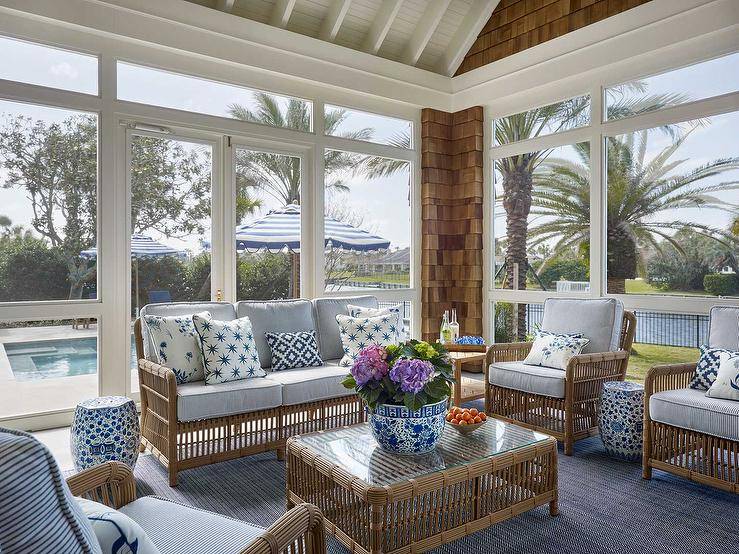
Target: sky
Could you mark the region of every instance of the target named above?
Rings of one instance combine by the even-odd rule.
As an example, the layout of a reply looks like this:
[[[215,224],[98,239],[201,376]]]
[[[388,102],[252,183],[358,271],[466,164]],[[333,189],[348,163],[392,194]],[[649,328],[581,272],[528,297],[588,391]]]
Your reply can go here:
[[[234,102],[253,108],[252,92],[241,87],[163,72],[128,64],[119,64],[118,87],[119,98],[219,116],[227,116],[228,106]],[[91,56],[59,50],[0,37],[0,78],[38,84],[92,94],[97,94],[97,59]],[[391,247],[407,247],[410,243],[409,183],[407,174],[399,174],[389,178],[369,180],[356,176],[351,176],[350,193],[327,194],[327,204],[333,203],[361,214],[362,227],[391,241]],[[694,100],[739,89],[739,53],[640,81],[646,85],[648,93],[685,92]],[[678,154],[686,160],[680,169],[690,169],[713,159],[739,155],[736,130],[739,126],[739,112],[710,118],[710,123],[695,130]],[[409,128],[406,121],[353,111],[345,124],[336,130],[338,134],[362,127],[373,127],[377,142],[385,143],[391,137]],[[0,100],[0,114],[20,114],[48,121],[61,121],[75,112]],[[0,213],[8,216],[16,223],[29,223],[30,207],[22,191],[0,190]],[[726,226],[731,218],[728,214],[714,213],[707,216],[704,210],[684,209],[673,215],[687,221],[701,221],[708,217],[717,225]],[[651,133],[647,158],[666,145],[668,139],[660,133]],[[198,250],[201,236],[179,242],[156,236],[174,246]],[[726,190],[717,196],[728,203],[739,204],[739,192]],[[504,221],[496,217],[494,234],[498,238],[505,233]],[[255,217],[261,216],[276,205],[266,200],[264,207]],[[737,172],[720,178],[739,180]],[[277,97],[278,104],[285,105],[286,97]],[[558,155],[569,156],[565,147]],[[5,176],[0,168],[0,180]]]

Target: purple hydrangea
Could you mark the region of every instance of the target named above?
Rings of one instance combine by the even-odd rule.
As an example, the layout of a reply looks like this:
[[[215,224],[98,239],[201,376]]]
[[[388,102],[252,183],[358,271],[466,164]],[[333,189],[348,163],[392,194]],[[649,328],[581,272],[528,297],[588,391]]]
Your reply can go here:
[[[354,363],[350,371],[356,382],[357,386],[361,387],[373,380],[378,381],[387,375],[389,368],[387,362],[387,353],[385,349],[378,345],[370,345],[361,350]]]
[[[428,361],[417,359],[400,358],[395,363],[390,371],[390,379],[399,384],[402,391],[415,394],[421,391],[427,383],[431,380],[435,373],[434,366]]]

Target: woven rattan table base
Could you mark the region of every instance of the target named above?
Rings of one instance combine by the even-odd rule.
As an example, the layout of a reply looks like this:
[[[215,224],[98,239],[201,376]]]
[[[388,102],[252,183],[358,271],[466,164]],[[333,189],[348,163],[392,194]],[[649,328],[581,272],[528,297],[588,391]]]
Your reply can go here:
[[[326,529],[353,552],[369,554],[407,554],[423,552],[460,538],[548,503],[552,515],[557,515],[557,459],[556,440],[551,438],[410,479],[402,479],[384,486],[370,485],[343,467],[320,456],[297,437],[287,442],[287,506],[308,502],[318,506],[326,519]]]

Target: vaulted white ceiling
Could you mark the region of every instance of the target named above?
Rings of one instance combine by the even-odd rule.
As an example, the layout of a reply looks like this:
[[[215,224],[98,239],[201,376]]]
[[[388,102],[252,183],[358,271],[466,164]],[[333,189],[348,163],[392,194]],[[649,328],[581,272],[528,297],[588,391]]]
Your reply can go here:
[[[201,5],[297,33],[445,75],[452,76],[500,0],[185,0]]]

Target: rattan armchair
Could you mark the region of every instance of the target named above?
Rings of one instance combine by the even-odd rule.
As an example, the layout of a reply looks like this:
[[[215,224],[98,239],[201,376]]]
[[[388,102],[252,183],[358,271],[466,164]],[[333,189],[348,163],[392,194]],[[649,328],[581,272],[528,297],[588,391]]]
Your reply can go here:
[[[326,549],[323,517],[317,507],[310,504],[301,504],[291,509],[249,544],[244,545],[240,554],[324,554]],[[78,473],[66,480],[73,495],[84,497],[117,509],[136,500],[135,482],[132,471],[124,464],[117,462],[108,462]],[[211,554],[209,551],[202,554]]]
[[[564,395],[560,397],[534,393],[501,386],[491,383],[490,376],[491,363],[523,361],[531,349],[532,342],[494,344],[488,349],[485,366],[486,395],[485,400],[487,413],[497,418],[512,422],[527,428],[548,434],[563,442],[565,455],[572,455],[574,442],[597,434],[601,387],[605,382],[624,380],[635,332],[636,319],[633,313],[624,310],[621,323],[619,349],[614,351],[584,354],[573,357],[564,372]]]

